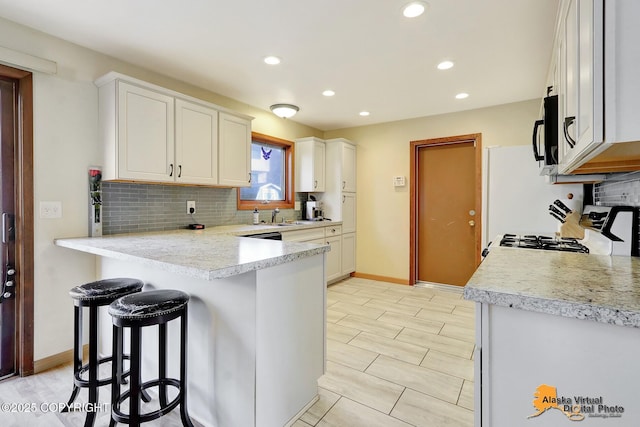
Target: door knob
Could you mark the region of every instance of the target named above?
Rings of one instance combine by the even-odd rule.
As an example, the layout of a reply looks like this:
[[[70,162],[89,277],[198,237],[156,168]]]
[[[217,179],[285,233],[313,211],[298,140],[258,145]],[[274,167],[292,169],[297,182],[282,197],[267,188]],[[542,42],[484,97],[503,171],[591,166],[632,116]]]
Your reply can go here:
[[[468,222],[471,227],[475,226],[475,221],[473,220],[469,220]]]

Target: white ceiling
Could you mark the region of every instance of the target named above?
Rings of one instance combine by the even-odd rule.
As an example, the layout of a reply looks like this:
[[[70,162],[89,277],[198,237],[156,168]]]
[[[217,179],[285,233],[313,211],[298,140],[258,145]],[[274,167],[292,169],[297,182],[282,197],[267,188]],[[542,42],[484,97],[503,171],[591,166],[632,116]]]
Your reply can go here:
[[[427,0],[429,7],[426,14],[412,20],[402,17],[401,8],[408,0],[89,0],[0,0],[0,16],[81,45],[266,110],[274,103],[293,103],[301,108],[293,120],[324,130],[336,129],[497,105],[541,97],[550,59],[557,0]],[[438,71],[435,66],[444,59],[455,60],[455,67],[447,71]],[[261,61],[267,54],[282,57],[281,65],[269,66]],[[321,91],[331,88],[337,93],[331,98],[323,97]],[[460,91],[471,95],[463,101],[453,98]],[[371,111],[370,117],[359,117],[361,110]]]

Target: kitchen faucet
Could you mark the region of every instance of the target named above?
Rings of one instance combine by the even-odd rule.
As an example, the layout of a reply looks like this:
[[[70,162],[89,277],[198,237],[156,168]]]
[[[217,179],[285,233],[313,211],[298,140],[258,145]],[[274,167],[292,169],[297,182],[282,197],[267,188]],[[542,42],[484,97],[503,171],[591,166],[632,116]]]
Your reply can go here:
[[[279,212],[279,208],[275,208],[272,212],[272,223],[275,223],[276,216]]]

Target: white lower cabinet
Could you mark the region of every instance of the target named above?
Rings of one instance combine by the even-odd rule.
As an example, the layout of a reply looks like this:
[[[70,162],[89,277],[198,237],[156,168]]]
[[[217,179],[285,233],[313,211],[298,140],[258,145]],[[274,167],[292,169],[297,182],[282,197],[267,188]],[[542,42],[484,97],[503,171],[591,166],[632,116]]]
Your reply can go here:
[[[331,249],[326,255],[326,279],[328,283],[334,282],[346,276],[355,271],[355,252],[356,246],[355,233],[350,233],[342,234],[344,226],[331,224],[309,229],[285,231],[281,232],[283,241],[308,242],[306,243],[326,244],[330,245]]]
[[[324,244],[325,242],[324,238],[325,236],[325,232],[323,227],[308,229],[296,230],[281,232],[282,236],[282,240],[286,241],[307,242],[313,243]]]
[[[342,241],[341,236],[337,235],[338,236],[334,236],[326,238],[326,243],[330,245],[331,249],[327,254],[326,265],[326,278],[328,282],[340,278],[342,275],[342,266],[341,268],[342,260]]]
[[[342,247],[341,249],[342,265],[341,264],[342,275],[347,275],[351,273],[356,271],[356,233],[346,233],[342,235]]]

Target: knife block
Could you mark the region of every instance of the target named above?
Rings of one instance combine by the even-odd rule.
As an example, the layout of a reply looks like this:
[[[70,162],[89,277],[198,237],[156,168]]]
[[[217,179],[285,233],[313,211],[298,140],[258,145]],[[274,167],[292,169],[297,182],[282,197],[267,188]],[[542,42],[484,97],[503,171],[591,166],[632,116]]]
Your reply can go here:
[[[565,223],[561,224],[560,231],[560,237],[565,238],[574,238],[580,240],[584,239],[585,231],[583,227],[579,225],[579,221],[581,216],[577,211],[573,211],[566,216]]]

